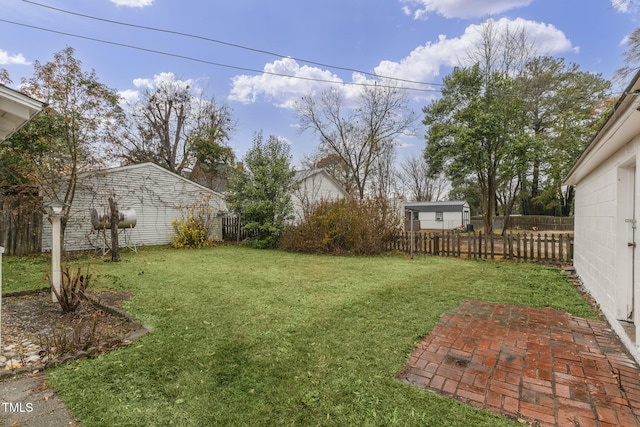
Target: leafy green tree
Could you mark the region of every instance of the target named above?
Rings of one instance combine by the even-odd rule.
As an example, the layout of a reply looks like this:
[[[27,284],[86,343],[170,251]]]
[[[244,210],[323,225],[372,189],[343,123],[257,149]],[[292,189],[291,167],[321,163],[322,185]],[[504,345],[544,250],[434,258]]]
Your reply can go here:
[[[481,204],[486,232],[492,232],[492,223],[496,213],[497,195],[499,189],[512,183],[520,174],[526,141],[523,131],[521,98],[516,95],[512,79],[500,72],[485,73],[476,65],[470,68],[455,68],[453,72],[444,79],[442,97],[423,109],[425,116],[423,123],[428,126],[425,155],[434,173],[444,171],[452,181],[476,180],[481,193]]]
[[[455,201],[466,201],[470,207],[470,211],[472,216],[476,215],[482,212],[481,207],[481,192],[477,184],[474,180],[458,180],[451,182],[451,189],[448,193],[448,199]]]
[[[43,64],[35,60],[33,77],[22,80],[21,91],[48,104],[43,112],[2,145],[2,162],[9,162],[1,168],[5,171],[3,178],[13,182],[37,186],[52,199],[57,199],[67,204],[62,219],[62,233],[65,230],[70,208],[74,200],[78,173],[101,164],[102,152],[100,145],[105,139],[108,129],[117,126],[117,118],[121,113],[118,103],[119,98],[116,91],[99,82],[94,70],[84,72],[81,61],[74,57],[74,48],[68,47],[54,55],[53,61]]]
[[[291,192],[294,187],[294,171],[291,165],[291,157],[289,145],[281,139],[272,135],[265,142],[261,131],[255,134],[252,147],[247,153],[243,160],[243,168],[230,181],[227,201],[230,209],[240,214],[244,224],[243,229],[251,236],[245,242],[257,248],[273,248],[278,246],[279,238],[286,226],[288,220],[292,218],[293,207],[291,199]]]
[[[572,201],[573,193],[571,189],[563,189],[561,181],[595,132],[597,121],[601,114],[610,92],[610,83],[597,74],[580,71],[577,64],[565,64],[563,59],[548,57],[538,57],[528,62],[517,80],[517,85],[525,103],[524,108],[527,132],[531,137],[527,153],[528,163],[526,174],[523,178],[522,212],[526,214],[541,214],[568,215]]]
[[[218,114],[214,113],[208,117],[210,122],[195,129],[190,136],[191,144],[191,148],[195,161],[190,178],[200,184],[219,192],[225,191],[228,184],[229,177],[235,165],[235,155],[231,147],[226,144],[229,137],[229,129],[227,123],[230,119],[227,114],[223,114],[217,110]]]

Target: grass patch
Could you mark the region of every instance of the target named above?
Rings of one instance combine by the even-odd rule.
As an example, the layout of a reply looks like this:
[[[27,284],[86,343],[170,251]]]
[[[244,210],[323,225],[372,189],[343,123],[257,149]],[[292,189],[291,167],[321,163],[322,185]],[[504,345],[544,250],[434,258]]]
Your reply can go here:
[[[46,276],[51,268],[51,260],[49,255],[39,255],[35,256],[22,256],[18,257],[10,256],[2,256],[2,294],[5,294],[20,291],[40,289],[49,286]]]
[[[398,257],[327,257],[224,246],[198,250],[143,249],[136,254],[124,253],[122,263],[96,263],[90,268],[98,286],[132,290],[136,294],[125,309],[153,328],[153,333],[129,346],[100,357],[57,368],[47,374],[47,380],[85,426],[142,425],[202,426],[207,425],[382,425],[446,425],[503,426],[519,424],[429,392],[397,382],[393,377],[405,363],[418,340],[423,338],[438,321],[441,314],[469,299],[561,309],[582,317],[597,318],[557,269],[526,264],[482,262],[430,257],[410,260]]]

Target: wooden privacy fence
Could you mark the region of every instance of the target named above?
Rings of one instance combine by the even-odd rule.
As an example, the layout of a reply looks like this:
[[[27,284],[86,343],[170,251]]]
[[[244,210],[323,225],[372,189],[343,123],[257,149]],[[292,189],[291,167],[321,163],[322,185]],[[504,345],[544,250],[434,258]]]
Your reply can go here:
[[[254,231],[247,232],[246,230],[242,230],[243,224],[238,216],[230,215],[226,215],[222,217],[222,237],[225,242],[240,242],[249,237],[254,237],[257,233]]]
[[[507,234],[503,236],[487,235],[480,232],[463,233],[448,231],[434,233],[414,233],[413,254],[419,254],[476,259],[496,259],[556,263],[573,263],[573,234],[523,233]],[[395,237],[388,245],[388,250],[411,253],[411,232],[404,232]]]
[[[24,200],[0,200],[0,246],[5,246],[5,255],[12,256],[19,256],[32,254],[41,252],[42,244],[42,222],[41,201],[39,198],[35,200],[30,199]]]

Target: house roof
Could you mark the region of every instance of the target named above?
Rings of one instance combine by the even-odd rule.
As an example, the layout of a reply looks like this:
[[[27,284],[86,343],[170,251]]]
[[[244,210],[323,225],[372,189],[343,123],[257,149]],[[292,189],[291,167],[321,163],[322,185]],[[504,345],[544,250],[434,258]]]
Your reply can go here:
[[[570,170],[564,180],[564,185],[576,185],[589,173],[638,135],[640,135],[640,86],[640,71],[638,71],[618,100],[610,114]]]
[[[404,210],[411,210],[423,212],[433,212],[437,211],[448,212],[462,212],[464,207],[469,208],[468,202],[464,201],[437,201],[433,202],[404,202]]]
[[[296,182],[300,182],[318,175],[322,175],[323,176],[330,181],[343,193],[345,197],[348,197],[349,195],[345,188],[325,169],[323,168],[317,168],[315,169],[308,169],[295,171],[294,179]]]
[[[45,104],[22,93],[0,84],[0,143],[8,138],[41,111]]]
[[[129,165],[93,171],[86,171],[79,174],[79,176],[86,175],[96,175],[103,174],[103,175],[130,170],[143,169],[147,168],[154,169],[158,173],[170,174],[176,178],[184,181],[201,189],[201,190],[209,192],[224,199],[226,198],[223,194],[197,183],[171,171],[151,162],[142,163]]]

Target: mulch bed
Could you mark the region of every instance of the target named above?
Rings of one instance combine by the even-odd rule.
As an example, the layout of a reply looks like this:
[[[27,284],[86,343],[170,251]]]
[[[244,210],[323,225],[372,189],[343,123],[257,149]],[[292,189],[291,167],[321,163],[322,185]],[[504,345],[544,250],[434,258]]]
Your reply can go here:
[[[2,322],[0,355],[0,379],[10,373],[30,372],[79,358],[95,356],[125,344],[147,332],[142,325],[130,317],[122,310],[122,306],[133,294],[127,291],[113,291],[90,294],[90,299],[83,302],[74,313],[63,313],[58,302],[52,301],[50,291],[40,291],[15,295],[4,295],[2,301]]]

